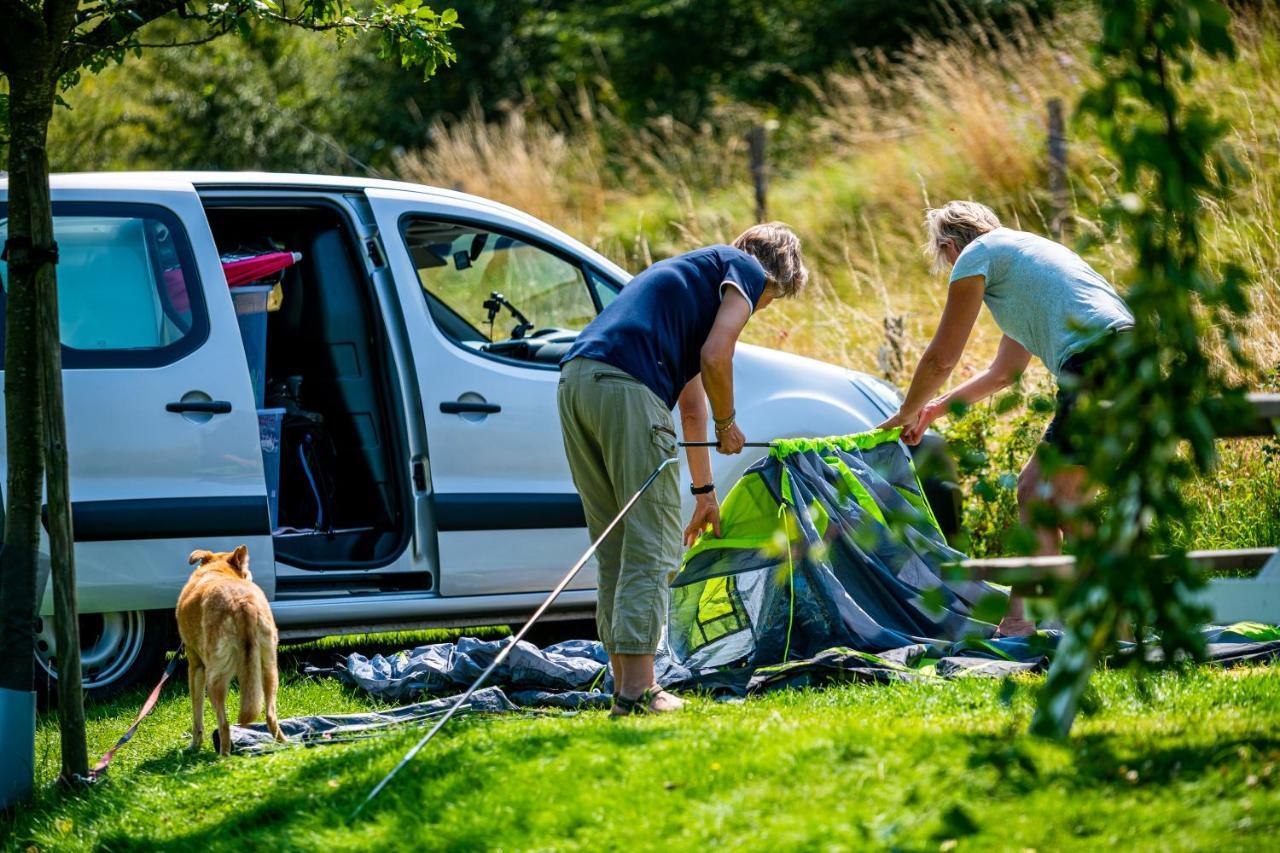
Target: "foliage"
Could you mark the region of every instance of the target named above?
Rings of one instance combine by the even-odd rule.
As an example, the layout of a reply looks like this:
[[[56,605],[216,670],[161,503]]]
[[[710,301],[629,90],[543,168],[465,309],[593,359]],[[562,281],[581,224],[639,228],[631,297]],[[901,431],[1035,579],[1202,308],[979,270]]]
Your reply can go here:
[[[372,5],[341,0],[300,0],[292,5],[286,0],[193,3],[159,0],[141,4],[125,0],[107,0],[78,10],[74,29],[67,40],[62,85],[67,90],[79,82],[81,71],[99,72],[111,64],[120,64],[131,55],[138,58],[147,47],[187,47],[200,45],[227,34],[249,37],[257,25],[285,26],[332,34],[340,44],[355,36],[371,33],[379,35],[379,55],[384,58],[397,57],[402,68],[421,68],[424,77],[433,75],[440,62],[451,63],[456,57],[447,34],[458,26],[456,10],[448,9],[439,14],[420,0],[400,0],[391,4],[380,0]],[[195,32],[188,42],[147,42],[140,33],[147,24],[171,14],[191,24]]]
[[[1118,337],[1098,395],[1085,395],[1067,427],[1087,453],[1090,480],[1106,487],[1099,498],[1069,521],[1095,531],[1076,542],[1079,579],[1062,594],[1059,601],[1066,634],[1042,693],[1034,730],[1048,735],[1068,732],[1095,662],[1114,649],[1123,632],[1131,631],[1138,647],[1129,660],[1134,667],[1148,667],[1147,644],[1158,641],[1167,661],[1201,654],[1203,641],[1197,630],[1207,613],[1191,596],[1203,579],[1167,537],[1168,524],[1189,518],[1184,486],[1196,474],[1210,471],[1217,460],[1214,421],[1234,415],[1241,396],[1213,368],[1203,340],[1222,334],[1232,359],[1245,362],[1233,333],[1236,317],[1248,311],[1244,271],[1228,263],[1214,276],[1206,268],[1202,241],[1203,197],[1225,198],[1232,161],[1219,144],[1228,131],[1224,123],[1184,96],[1181,87],[1192,81],[1198,57],[1234,57],[1229,9],[1214,0],[1123,0],[1102,6],[1102,36],[1094,56],[1100,80],[1086,92],[1079,105],[1117,160],[1121,195],[1104,210],[1108,227],[1122,231],[1135,248],[1135,263],[1126,296],[1137,321],[1132,333]],[[1057,461],[1051,452],[1043,452],[1049,471]],[[1185,440],[1191,453],[1180,453]]]
[[[750,341],[879,374],[887,320],[902,321],[899,364],[913,364],[937,320],[946,283],[928,273],[920,255],[922,207],[950,198],[975,198],[992,204],[1005,222],[1037,233],[1049,233],[1049,202],[1044,171],[1044,115],[1049,97],[1073,101],[1092,79],[1087,53],[1097,36],[1097,16],[1072,12],[1039,29],[964,31],[916,42],[899,62],[812,82],[822,105],[802,122],[783,120],[789,146],[773,148],[770,213],[791,223],[802,236],[813,273],[812,291],[793,304],[775,303],[746,327]],[[730,237],[751,222],[753,201],[744,143],[730,120],[711,126],[664,122],[627,124],[598,106],[562,131],[518,109],[496,123],[476,114],[438,125],[430,144],[399,159],[396,172],[405,179],[465,189],[532,211],[635,271],[656,258]],[[1255,362],[1280,365],[1280,328],[1272,320],[1280,310],[1280,148],[1271,130],[1280,119],[1280,19],[1266,10],[1233,21],[1240,61],[1202,57],[1187,91],[1212,100],[1232,129],[1229,141],[1253,177],[1235,184],[1230,197],[1206,199],[1205,258],[1213,274],[1238,257],[1257,272],[1242,340]],[[1052,380],[1037,362],[1024,379],[1020,405],[1008,410],[996,401],[975,407],[965,419],[938,424],[951,440],[984,456],[960,480],[966,500],[967,550],[983,557],[1015,552],[1017,519],[1012,482],[1050,418],[1029,403],[1052,394]],[[1196,520],[1176,525],[1171,542],[1189,548],[1258,546],[1280,542],[1280,482],[1257,441],[1223,444],[1224,470],[1199,476],[1188,494]],[[1106,232],[1101,209],[1107,199],[1120,194],[1117,172],[1091,124],[1075,123],[1069,135],[1072,232],[1089,240],[1076,246],[1095,268],[1124,288],[1133,250],[1118,234]],[[1000,334],[984,311],[956,381],[992,357]],[[1235,366],[1219,339],[1202,339],[1217,368],[1253,385],[1263,380]],[[890,368],[886,375],[900,384],[905,377]]]
[[[1029,552],[1034,545],[1018,520],[1017,489],[1018,473],[1035,451],[1045,427],[1046,406],[1052,409],[1052,399],[1045,394],[1043,386],[1033,390],[1029,404],[1019,385],[1014,391],[964,410],[960,406],[943,430],[950,449],[957,460],[965,502],[960,537],[953,545],[970,556],[977,558]]]
[[[1218,849],[1224,844],[1265,849],[1280,827],[1280,751],[1272,711],[1280,701],[1280,673],[1262,667],[1156,675],[1148,700],[1139,699],[1127,674],[1104,672],[1094,682],[1092,711],[1067,745],[1025,736],[1034,682],[969,679],[939,684],[857,685],[769,695],[738,704],[698,699],[679,717],[611,721],[598,711],[453,721],[362,820],[348,825],[346,816],[421,732],[419,728],[351,745],[286,750],[265,757],[216,759],[208,748],[196,756],[185,752],[191,718],[184,678],[172,684],[91,797],[46,787],[28,807],[0,818],[0,850],[202,849],[207,850],[624,849],[895,849],[910,850],[967,849]],[[331,680],[291,677],[286,669],[279,702],[284,715],[368,711],[375,703]],[[92,754],[105,750],[130,723],[145,694],[141,691],[89,710]],[[44,717],[37,750],[42,783],[56,772],[56,724]],[[313,655],[321,665],[332,659],[328,651]]]
[[[724,104],[749,104],[754,113],[793,115],[813,107],[816,95],[810,81],[831,71],[898,52],[918,33],[942,33],[976,21],[1001,30],[1050,16],[1055,6],[1046,0],[944,0],[906,4],[883,0],[781,0],[581,2],[577,0],[462,0],[456,3],[460,28],[449,33],[455,72],[426,82],[374,57],[381,45],[354,43],[335,51],[330,41],[311,33],[254,27],[242,38],[189,48],[151,52],[132,62],[129,74],[114,74],[66,99],[72,110],[58,115],[52,161],[57,170],[116,168],[245,168],[361,174],[390,168],[396,153],[432,141],[435,121],[466,115],[474,107],[492,121],[516,105],[561,129],[580,121],[584,103],[595,103],[632,126],[668,114],[690,124],[716,120]],[[205,23],[169,19],[151,41],[180,43],[198,38]]]

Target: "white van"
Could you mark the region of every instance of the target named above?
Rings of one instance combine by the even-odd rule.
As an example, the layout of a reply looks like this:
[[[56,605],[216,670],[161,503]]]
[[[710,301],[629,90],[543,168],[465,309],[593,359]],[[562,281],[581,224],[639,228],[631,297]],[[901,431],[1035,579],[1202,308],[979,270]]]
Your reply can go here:
[[[115,173],[54,176],[52,182],[78,586],[86,688],[98,696],[148,678],[173,644],[172,609],[190,570],[185,558],[193,549],[228,550],[247,543],[255,579],[270,598],[283,637],[400,628],[522,621],[589,542],[563,453],[555,402],[558,361],[578,331],[626,284],[629,274],[580,243],[520,211],[472,196],[405,183],[314,176],[237,173]],[[864,373],[744,344],[735,358],[738,420],[749,439],[848,433],[868,429],[897,408],[895,389]],[[278,519],[270,522],[254,390],[220,255],[269,246],[302,253],[275,290],[267,326],[266,406],[286,406]],[[588,569],[558,603],[559,618],[587,617],[594,605],[594,574]],[[38,655],[42,682],[56,673],[51,596],[45,592]],[[725,491],[754,457],[713,455],[716,480]],[[954,493],[937,477],[927,488],[944,525],[956,521]],[[5,231],[7,183],[0,181],[0,239]]]

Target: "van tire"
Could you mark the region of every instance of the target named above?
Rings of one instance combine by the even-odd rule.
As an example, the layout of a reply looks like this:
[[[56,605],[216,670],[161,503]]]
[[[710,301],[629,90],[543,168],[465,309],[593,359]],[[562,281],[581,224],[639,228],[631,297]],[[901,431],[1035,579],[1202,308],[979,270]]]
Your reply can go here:
[[[151,611],[130,611],[80,615],[80,632],[85,704],[106,700],[130,689],[152,687],[165,666],[167,653],[176,649],[176,625],[171,611],[155,610]],[[42,708],[54,708],[57,703],[57,677],[56,648],[53,643],[53,616],[43,616],[37,622],[34,688]]]

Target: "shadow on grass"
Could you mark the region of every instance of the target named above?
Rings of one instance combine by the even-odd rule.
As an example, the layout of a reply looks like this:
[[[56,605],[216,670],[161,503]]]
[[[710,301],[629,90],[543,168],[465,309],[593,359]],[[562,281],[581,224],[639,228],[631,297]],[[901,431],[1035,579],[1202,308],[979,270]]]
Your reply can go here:
[[[1213,773],[1242,775],[1250,760],[1266,761],[1268,756],[1280,751],[1280,737],[1258,735],[1217,739],[1212,744],[1161,746],[1146,748],[1132,748],[1121,740],[1117,749],[1117,737],[1102,735],[1086,735],[1073,741],[1074,764],[1065,781],[1083,788],[1096,789],[1107,786],[1126,789],[1148,786],[1160,786]]]
[[[1224,738],[1202,745],[1181,744],[1166,746],[1136,743],[1119,735],[1091,734],[1073,738],[1067,746],[1071,753],[1070,765],[1049,771],[1042,770],[1031,746],[1037,741],[1029,736],[1000,734],[974,734],[965,737],[969,745],[967,764],[971,770],[989,769],[996,777],[991,793],[1025,794],[1048,783],[1069,789],[1096,791],[1110,787],[1118,791],[1126,791],[1147,786],[1160,787],[1179,781],[1201,778],[1210,773],[1244,777],[1251,762],[1266,764],[1280,749],[1280,737],[1256,736]]]
[[[311,761],[272,781],[267,789],[243,791],[243,809],[212,823],[192,821],[193,825],[178,833],[139,834],[134,827],[102,833],[98,847],[113,850],[191,850],[217,840],[217,844],[288,848],[295,847],[302,833],[326,832],[341,827],[372,788],[395,763],[414,740],[408,733],[373,747],[337,747],[321,761]],[[670,737],[669,732],[631,727],[606,727],[532,735],[502,745],[501,759],[496,762],[486,746],[455,737],[432,742],[432,754],[419,756],[349,828],[348,843],[369,848],[408,848],[430,828],[441,804],[493,801],[487,794],[506,785],[506,767],[559,753],[570,745],[595,742],[599,751],[640,748],[655,738]],[[187,768],[184,779],[212,793],[216,788],[209,778],[224,767],[209,751],[195,756],[176,750],[142,765],[143,772],[164,774]],[[500,718],[469,718],[464,727],[500,723]],[[221,761],[252,762],[261,758],[238,757]],[[192,763],[206,764],[205,768],[191,771]]]

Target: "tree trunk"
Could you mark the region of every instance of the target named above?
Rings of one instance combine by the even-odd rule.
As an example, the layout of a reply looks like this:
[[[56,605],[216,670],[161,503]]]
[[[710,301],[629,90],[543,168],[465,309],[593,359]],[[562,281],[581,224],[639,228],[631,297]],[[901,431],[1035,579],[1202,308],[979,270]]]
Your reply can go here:
[[[50,274],[37,281],[38,317],[37,330],[43,422],[43,428],[51,567],[53,583],[57,650],[58,699],[62,764],[61,779],[69,782],[84,778],[88,771],[74,554],[74,544],[69,487],[69,471],[62,387],[60,329],[55,269],[50,268]]]
[[[10,74],[9,200],[7,257],[10,280],[7,287],[5,361],[5,409],[8,461],[4,547],[0,557],[0,612],[4,616],[0,637],[0,687],[29,692],[34,682],[34,625],[38,591],[35,587],[43,472],[41,447],[43,427],[36,330],[38,315],[37,282],[40,277],[51,278],[54,269],[31,252],[28,246],[52,243],[52,220],[48,193],[47,162],[43,145],[52,104],[42,104],[41,88],[52,98],[48,83],[40,74]]]
[[[5,382],[8,477],[5,547],[0,558],[2,628],[0,632],[0,686],[30,691],[34,677],[34,623],[37,611],[36,574],[45,450],[49,459],[49,520],[55,605],[63,780],[87,775],[87,750],[85,739],[64,429],[62,406],[53,227],[46,146],[57,81],[55,68],[57,39],[28,44],[14,60],[10,81],[10,118],[8,255],[10,276],[6,317]]]

